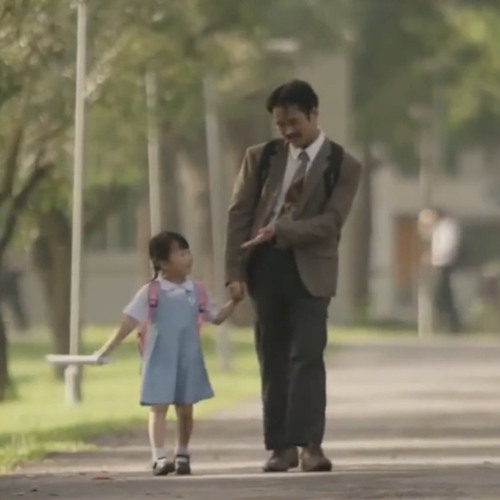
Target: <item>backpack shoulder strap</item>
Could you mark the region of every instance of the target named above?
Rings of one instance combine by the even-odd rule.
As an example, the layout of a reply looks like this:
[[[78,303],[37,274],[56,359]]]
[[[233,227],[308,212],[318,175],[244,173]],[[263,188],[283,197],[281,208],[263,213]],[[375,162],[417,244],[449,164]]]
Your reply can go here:
[[[262,191],[267,180],[269,174],[270,164],[270,159],[276,152],[280,139],[273,139],[265,144],[262,150],[257,169],[257,191],[255,205],[259,202],[261,195]]]
[[[323,175],[324,179],[325,193],[327,199],[330,197],[338,181],[340,175],[341,167],[344,155],[344,151],[343,147],[333,141],[329,140],[330,144],[330,152],[327,161],[327,166]]]
[[[198,300],[199,311],[200,313],[204,313],[207,307],[208,297],[207,292],[205,287],[201,282],[195,281],[194,282],[195,288]]]
[[[160,288],[160,284],[158,280],[154,280],[149,283],[148,288],[148,317],[150,321],[154,318],[158,305],[158,300]]]

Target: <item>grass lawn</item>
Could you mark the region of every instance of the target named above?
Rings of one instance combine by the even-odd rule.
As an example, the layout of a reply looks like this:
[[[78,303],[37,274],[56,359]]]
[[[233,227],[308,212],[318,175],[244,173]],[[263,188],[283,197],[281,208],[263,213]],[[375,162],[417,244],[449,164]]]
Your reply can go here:
[[[98,435],[131,427],[139,423],[144,425],[148,410],[138,405],[140,363],[134,339],[132,334],[116,352],[109,365],[84,368],[83,403],[74,407],[68,407],[64,402],[64,386],[59,382],[55,381],[50,366],[45,362],[44,355],[51,351],[47,337],[40,334],[21,339],[17,338],[11,342],[10,357],[11,373],[15,382],[17,394],[16,398],[0,404],[0,470],[4,471],[24,461],[39,459],[49,452],[59,450],[74,450],[89,447],[88,440]],[[196,410],[197,416],[203,416],[257,395],[259,391],[258,370],[253,345],[253,337],[249,330],[233,330],[232,335],[232,369],[228,372],[222,372],[217,368],[216,349],[214,332],[208,331],[203,336],[208,370],[216,393],[215,398],[197,405]],[[110,329],[98,328],[88,328],[84,334],[85,352],[92,353],[110,333]]]

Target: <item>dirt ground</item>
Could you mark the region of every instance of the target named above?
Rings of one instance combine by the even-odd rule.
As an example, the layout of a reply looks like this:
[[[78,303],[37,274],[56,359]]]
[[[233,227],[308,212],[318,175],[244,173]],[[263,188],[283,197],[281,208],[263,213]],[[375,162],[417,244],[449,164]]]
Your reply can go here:
[[[500,343],[459,339],[433,341],[382,341],[371,344],[343,344],[329,360],[328,383],[328,427],[324,447],[334,463],[334,472],[327,474],[305,474],[295,470],[285,474],[266,475],[259,472],[266,455],[261,445],[260,402],[252,401],[198,423],[192,447],[193,476],[186,478],[154,478],[151,474],[145,428],[114,436],[104,436],[98,441],[99,450],[85,452],[57,454],[40,463],[27,466],[0,478],[0,500],[23,498],[42,500],[57,498],[76,500],[98,499],[115,500],[168,498],[189,500],[278,498],[294,499],[424,499],[428,500],[449,499],[500,499]]]

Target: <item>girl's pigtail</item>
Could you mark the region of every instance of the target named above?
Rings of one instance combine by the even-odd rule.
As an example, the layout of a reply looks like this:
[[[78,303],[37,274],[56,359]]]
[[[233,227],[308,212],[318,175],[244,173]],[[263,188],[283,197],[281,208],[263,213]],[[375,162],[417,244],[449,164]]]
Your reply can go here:
[[[155,281],[159,276],[160,272],[160,267],[156,261],[153,261],[153,276],[151,280],[151,281]]]

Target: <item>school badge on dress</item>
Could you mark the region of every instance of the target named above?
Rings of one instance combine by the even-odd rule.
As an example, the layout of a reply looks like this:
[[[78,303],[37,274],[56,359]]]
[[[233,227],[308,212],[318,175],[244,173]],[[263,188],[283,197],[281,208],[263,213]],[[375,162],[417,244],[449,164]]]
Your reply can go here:
[[[188,290],[186,290],[186,293],[189,304],[193,307],[197,306],[196,305],[196,299],[195,295],[192,291]]]

